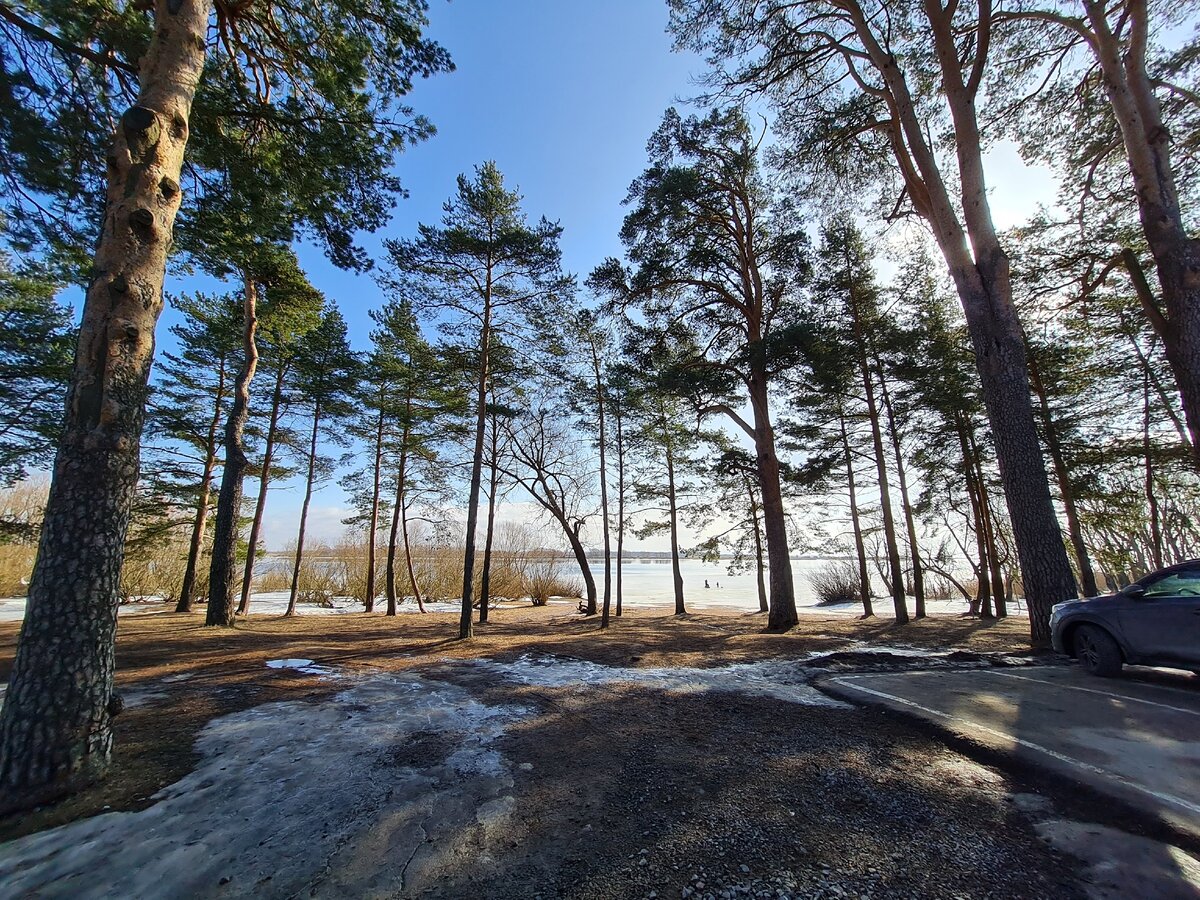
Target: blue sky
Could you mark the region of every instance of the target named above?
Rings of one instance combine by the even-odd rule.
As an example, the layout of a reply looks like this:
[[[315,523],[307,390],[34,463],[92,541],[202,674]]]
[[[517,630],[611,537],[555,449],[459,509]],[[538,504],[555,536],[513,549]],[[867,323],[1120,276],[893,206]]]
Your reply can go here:
[[[409,104],[434,122],[439,134],[397,157],[396,168],[411,196],[398,202],[392,222],[380,232],[360,237],[373,256],[380,257],[384,237],[413,235],[418,222],[438,222],[444,201],[455,191],[455,177],[488,159],[495,160],[511,186],[520,188],[527,213],[562,222],[564,266],[582,277],[607,256],[620,254],[621,199],[645,164],[645,143],[669,105],[696,92],[691,77],[704,69],[698,56],[671,52],[666,4],[655,0],[608,0],[604,3],[555,0],[431,0],[429,34],[450,50],[458,70],[416,84]],[[383,295],[371,276],[340,272],[313,247],[300,247],[300,259],[314,284],[340,305],[356,349],[369,347],[369,310],[382,305]],[[294,482],[284,490],[273,488],[267,511],[266,538],[268,549],[280,549],[294,537],[303,486]],[[343,492],[332,482],[314,496],[309,533],[316,538],[330,538],[341,530],[340,519],[347,514]],[[212,282],[198,278],[168,279],[169,292],[212,288]],[[177,319],[169,308],[159,325],[160,348],[170,350],[173,340],[166,329]],[[519,504],[509,512],[520,519],[526,515]]]
[[[606,256],[621,253],[617,235],[623,213],[620,204],[629,184],[645,165],[645,142],[674,98],[692,93],[690,74],[703,68],[695,56],[671,53],[665,4],[650,0],[616,0],[602,4],[556,0],[432,0],[430,34],[451,51],[458,70],[417,84],[410,105],[433,121],[439,134],[398,157],[396,168],[411,195],[398,203],[392,223],[378,234],[362,236],[372,255],[381,256],[383,236],[412,236],[418,222],[438,222],[444,201],[454,193],[456,176],[489,159],[496,161],[510,185],[520,188],[530,217],[544,216],[563,223],[564,265],[583,276]],[[382,303],[382,294],[371,278],[340,272],[309,247],[301,259],[314,282],[342,306],[356,347],[366,347],[370,323],[365,311]]]
[[[645,144],[667,107],[698,92],[694,79],[704,71],[703,61],[694,55],[672,52],[663,0],[502,0],[431,0],[429,33],[451,52],[458,71],[417,83],[409,104],[433,121],[439,134],[397,157],[396,168],[411,196],[398,202],[391,224],[375,235],[361,235],[362,244],[379,259],[384,237],[413,235],[418,222],[438,222],[443,202],[454,192],[456,176],[489,159],[495,160],[511,186],[520,188],[528,215],[562,222],[564,267],[582,277],[607,256],[622,253],[617,235],[624,212],[621,202],[630,183],[645,167]],[[315,285],[341,306],[355,348],[368,348],[369,310],[382,305],[383,295],[371,276],[343,272],[330,265],[316,248],[300,247],[300,260]],[[988,158],[994,211],[999,227],[1014,225],[1054,195],[1047,173],[1026,170],[1011,145],[1001,145]],[[303,486],[295,481],[273,488],[267,511],[265,538],[269,549],[281,549],[294,538]],[[315,494],[308,533],[315,539],[334,539],[348,510],[337,483],[327,483]],[[214,288],[210,279],[169,277],[169,292]],[[177,318],[168,307],[159,328],[160,348],[170,349],[173,341],[167,330]],[[501,518],[527,519],[529,504],[512,503],[501,510]]]

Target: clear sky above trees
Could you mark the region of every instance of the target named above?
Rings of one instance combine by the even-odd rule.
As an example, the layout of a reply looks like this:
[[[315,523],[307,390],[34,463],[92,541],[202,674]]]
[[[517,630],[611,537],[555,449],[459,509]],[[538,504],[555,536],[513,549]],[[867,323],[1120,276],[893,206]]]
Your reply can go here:
[[[519,188],[531,214],[562,220],[564,268],[583,276],[606,257],[622,255],[618,233],[626,211],[621,205],[630,183],[646,165],[645,146],[667,107],[698,92],[692,78],[705,68],[698,55],[673,52],[666,4],[652,0],[611,0],[603,4],[537,0],[431,0],[429,36],[451,50],[457,71],[417,83],[408,100],[435,123],[437,135],[397,156],[396,170],[411,196],[397,205],[391,224],[374,235],[361,235],[363,245],[374,259],[383,258],[382,239],[415,235],[417,222],[437,223],[456,176],[491,158],[510,184]],[[339,271],[315,248],[299,247],[300,260],[315,286],[340,304],[354,348],[366,349],[371,325],[367,310],[381,306],[384,297],[371,276]],[[1001,227],[1016,223],[1053,196],[1053,184],[1046,173],[1024,173],[1014,150],[1004,146],[993,154],[996,217]],[[317,539],[335,537],[349,509],[340,488],[329,484],[314,497],[310,528]],[[267,512],[266,546],[280,550],[293,529],[302,491],[282,490]],[[202,277],[175,277],[168,266],[168,291],[215,290],[215,284]],[[173,349],[165,327],[177,320],[169,307],[158,332],[166,350]]]

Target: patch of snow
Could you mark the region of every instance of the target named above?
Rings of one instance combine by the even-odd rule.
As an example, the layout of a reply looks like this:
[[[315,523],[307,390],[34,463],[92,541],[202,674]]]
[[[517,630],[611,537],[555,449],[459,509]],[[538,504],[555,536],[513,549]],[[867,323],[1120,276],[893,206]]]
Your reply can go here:
[[[507,679],[523,684],[547,687],[573,687],[587,689],[598,684],[628,684],[646,686],[677,693],[735,692],[750,696],[763,696],[803,705],[832,707],[847,709],[850,705],[827,696],[807,684],[808,674],[802,671],[794,661],[769,660],[751,663],[740,663],[714,668],[681,667],[671,668],[637,668],[609,666],[578,659],[527,654],[507,663],[484,659],[462,662],[484,667]]]
[[[121,603],[118,607],[118,615],[145,614],[172,612],[174,607],[166,603],[163,598],[155,596],[133,597],[129,602]],[[20,622],[24,620],[28,598],[23,597],[0,598],[0,622]]]
[[[194,771],[155,796],[156,804],[136,812],[107,813],[9,842],[0,848],[0,893],[6,896],[67,896],[75,898],[232,895],[312,896],[414,895],[430,884],[475,828],[504,829],[514,809],[508,763],[492,746],[508,725],[529,713],[523,707],[482,705],[460,687],[411,675],[377,674],[321,701],[272,703],[220,717],[207,724],[194,745],[202,761]]]
[[[334,670],[326,666],[316,665],[312,659],[288,658],[266,661],[266,667],[273,669],[279,669],[294,670],[305,674],[322,675],[332,675]]]

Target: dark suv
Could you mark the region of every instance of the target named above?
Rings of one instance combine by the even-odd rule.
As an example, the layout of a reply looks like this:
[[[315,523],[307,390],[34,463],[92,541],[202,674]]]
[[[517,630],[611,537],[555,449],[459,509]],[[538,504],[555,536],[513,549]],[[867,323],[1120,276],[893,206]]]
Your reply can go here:
[[[1116,594],[1060,603],[1053,607],[1050,620],[1054,650],[1076,657],[1088,672],[1103,677],[1119,675],[1123,664],[1156,665],[1189,669],[1200,674],[1200,560],[1192,560],[1157,571],[1128,586]]]

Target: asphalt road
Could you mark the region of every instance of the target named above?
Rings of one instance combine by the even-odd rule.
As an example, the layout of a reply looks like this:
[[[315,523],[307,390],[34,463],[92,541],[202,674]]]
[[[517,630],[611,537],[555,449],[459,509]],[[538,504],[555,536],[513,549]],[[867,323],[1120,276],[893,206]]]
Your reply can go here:
[[[882,705],[925,719],[972,742],[1012,754],[1158,816],[1183,831],[1200,837],[1200,678],[1188,674],[1146,669],[1128,669],[1120,679],[1098,679],[1071,666],[1009,669],[941,670],[837,676],[825,682],[826,689],[845,699]]]

